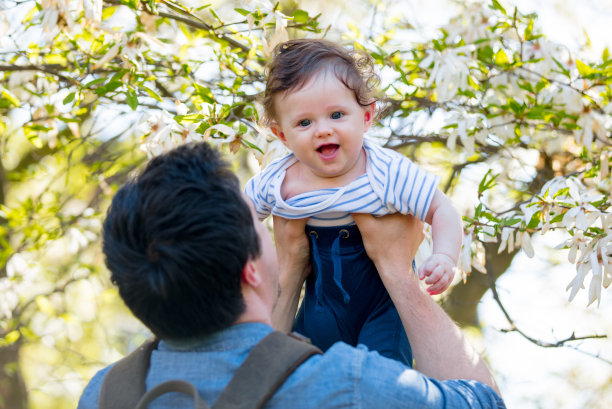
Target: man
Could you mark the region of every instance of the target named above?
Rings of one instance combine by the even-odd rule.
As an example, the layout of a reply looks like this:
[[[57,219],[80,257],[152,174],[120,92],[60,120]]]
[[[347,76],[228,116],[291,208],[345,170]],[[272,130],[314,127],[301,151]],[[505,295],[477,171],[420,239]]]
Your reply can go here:
[[[194,384],[205,401],[212,404],[254,345],[272,330],[273,312],[279,293],[279,267],[273,245],[266,228],[257,221],[251,206],[241,193],[237,179],[216,151],[205,144],[183,146],[151,160],[142,173],[116,193],[104,224],[104,252],[111,277],[127,307],[162,341],[152,355],[146,382],[147,389],[170,379],[184,379]],[[372,408],[505,408],[491,375],[479,356],[466,343],[459,330],[435,302],[423,291],[410,267],[422,226],[412,218],[392,215],[375,220],[370,215],[355,215],[355,219],[365,238],[377,237],[375,241],[364,239],[367,251],[374,261],[399,312],[412,346],[418,371],[361,347],[355,348],[338,342],[324,354],[311,357],[294,372],[268,402],[268,408],[332,408],[339,407]],[[306,266],[308,244],[304,236],[304,223],[276,220],[275,229],[283,229],[283,236],[291,239],[277,245],[284,246],[280,270],[309,272]],[[85,389],[79,403],[79,409],[97,408],[100,388],[108,367],[96,374]],[[168,394],[149,404],[150,408],[193,408],[192,399],[179,394]],[[281,327],[286,327],[297,300],[281,298],[273,315]],[[296,274],[282,274],[281,279],[300,276]]]

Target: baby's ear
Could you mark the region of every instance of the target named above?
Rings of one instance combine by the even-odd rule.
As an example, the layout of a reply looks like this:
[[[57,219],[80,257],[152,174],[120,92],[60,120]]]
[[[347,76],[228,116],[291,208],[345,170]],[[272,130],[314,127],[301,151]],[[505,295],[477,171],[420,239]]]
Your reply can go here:
[[[270,128],[274,135],[284,144],[286,143],[286,138],[279,125],[277,122],[273,122],[270,126]]]
[[[376,102],[372,102],[371,104],[365,107],[364,120],[364,124],[365,130],[369,129],[369,128],[372,124],[374,119],[376,108]]]

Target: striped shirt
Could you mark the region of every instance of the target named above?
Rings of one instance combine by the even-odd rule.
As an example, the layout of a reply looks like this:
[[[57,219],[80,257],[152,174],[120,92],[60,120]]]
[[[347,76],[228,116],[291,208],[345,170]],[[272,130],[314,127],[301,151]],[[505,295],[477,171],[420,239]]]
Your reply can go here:
[[[438,177],[421,169],[406,157],[390,149],[384,148],[364,138],[364,147],[366,154],[366,173],[342,187],[322,189],[303,193],[284,200],[281,195],[281,186],[288,168],[298,160],[294,155],[290,154],[272,163],[262,171],[247,182],[245,193],[253,202],[259,219],[263,220],[271,214],[290,219],[309,218],[308,224],[315,226],[340,226],[354,223],[350,213],[368,213],[377,216],[399,212],[405,214],[412,214],[424,221],[438,183]]]

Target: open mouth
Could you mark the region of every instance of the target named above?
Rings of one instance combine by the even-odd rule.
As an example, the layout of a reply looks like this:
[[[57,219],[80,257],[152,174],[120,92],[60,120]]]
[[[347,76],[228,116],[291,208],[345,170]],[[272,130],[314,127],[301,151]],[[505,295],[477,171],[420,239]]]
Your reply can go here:
[[[320,146],[316,149],[319,154],[324,158],[332,158],[336,154],[339,149],[339,145],[337,144],[326,144]]]

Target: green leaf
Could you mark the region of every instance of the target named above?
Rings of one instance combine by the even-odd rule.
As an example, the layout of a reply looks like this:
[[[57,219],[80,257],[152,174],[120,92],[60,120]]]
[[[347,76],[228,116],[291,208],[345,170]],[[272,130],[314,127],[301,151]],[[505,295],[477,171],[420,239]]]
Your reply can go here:
[[[304,24],[308,22],[309,18],[308,12],[301,10],[297,9],[292,15],[294,21],[299,24]]]
[[[143,86],[140,87],[145,90],[150,96],[160,102],[164,102],[163,101],[160,96],[151,89],[147,87]]]
[[[604,62],[609,60],[610,58],[610,53],[608,48],[606,47],[603,51],[602,55],[602,59]]]
[[[490,189],[496,185],[495,180],[498,176],[498,175],[492,173],[492,169],[489,169],[486,173],[483,178],[479,184],[478,191],[479,197],[485,191]]]
[[[148,4],[151,11],[152,12],[155,14],[158,14],[156,6],[156,1],[154,0],[148,0]]]
[[[244,16],[251,14],[251,12],[247,10],[240,8],[234,8],[234,12],[235,11]]]
[[[224,23],[217,14],[211,7],[209,10],[213,16],[214,17],[222,24],[224,24]]]
[[[532,40],[533,38],[532,32],[533,30],[534,23],[534,19],[530,19],[528,25],[525,30],[524,35],[525,40],[528,41]]]
[[[505,15],[507,15],[507,13],[503,6],[496,0],[492,0],[492,7],[500,11]]]
[[[579,60],[576,60],[576,66],[579,72],[582,77],[588,77],[593,72],[592,68],[585,64]]]
[[[516,224],[522,221],[522,218],[514,218],[512,219],[504,220],[502,224],[505,226],[511,226]]]
[[[561,63],[555,58],[553,56],[553,60],[556,64],[559,67],[560,71],[557,71],[569,78],[570,78],[570,71]]]
[[[240,141],[248,147],[256,150],[263,154],[265,153],[259,147],[252,143],[247,140],[243,139]]]
[[[1,94],[3,98],[7,99],[13,105],[17,107],[19,107],[21,103],[19,99],[13,94],[9,91],[1,87],[0,87],[2,90]]]
[[[102,11],[102,20],[105,20],[109,18],[115,13],[116,9],[115,5],[110,7],[104,7]]]
[[[204,102],[210,103],[214,103],[215,101],[214,96],[209,88],[204,87],[196,83],[194,83],[195,90],[195,94],[201,97]]]
[[[486,47],[480,48],[478,49],[477,54],[477,58],[481,61],[488,64],[489,63],[493,62],[494,55],[495,55],[492,47],[488,45],[484,46]]]
[[[108,79],[106,78],[98,78],[89,82],[84,85],[85,88],[90,88],[95,85],[102,83],[103,83]]]
[[[126,102],[131,109],[135,111],[138,106],[138,100],[137,95],[133,88],[132,87],[128,87],[128,91],[126,93]]]
[[[17,330],[13,330],[0,339],[0,347],[6,347],[11,345],[18,341],[20,337],[20,332]]]
[[[543,78],[537,83],[535,89],[536,93],[538,93],[543,89],[549,84],[549,81],[547,79]]]
[[[97,95],[102,96],[109,92],[111,92],[124,85],[123,84],[123,83],[119,81],[112,81],[102,87],[96,89],[95,92]]]
[[[507,65],[509,62],[508,58],[504,50],[503,49],[499,49],[497,53],[495,55],[495,61],[494,59],[495,64],[500,65]]]
[[[75,92],[73,92],[69,94],[63,99],[63,104],[65,105],[70,103],[74,100],[75,94]]]
[[[30,143],[39,149],[43,147],[42,141],[40,139],[37,132],[30,126],[24,126],[23,129],[24,134]]]
[[[520,88],[531,93],[534,93],[534,90],[531,84],[531,83],[524,81],[526,82],[519,82],[518,84],[519,88]]]

